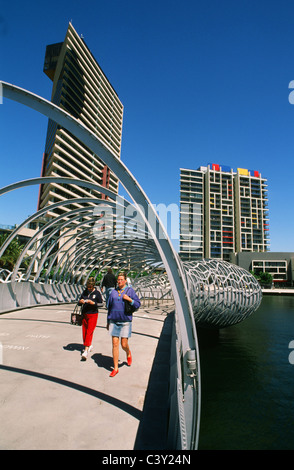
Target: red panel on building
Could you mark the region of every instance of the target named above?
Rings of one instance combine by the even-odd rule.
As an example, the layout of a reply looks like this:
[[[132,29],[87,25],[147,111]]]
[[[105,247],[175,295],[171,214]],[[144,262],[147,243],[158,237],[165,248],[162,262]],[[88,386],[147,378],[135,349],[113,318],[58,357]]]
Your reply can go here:
[[[110,169],[105,165],[102,171],[102,186],[108,189],[109,189],[110,173]],[[107,197],[103,192],[102,194],[102,199],[108,199],[108,195]]]

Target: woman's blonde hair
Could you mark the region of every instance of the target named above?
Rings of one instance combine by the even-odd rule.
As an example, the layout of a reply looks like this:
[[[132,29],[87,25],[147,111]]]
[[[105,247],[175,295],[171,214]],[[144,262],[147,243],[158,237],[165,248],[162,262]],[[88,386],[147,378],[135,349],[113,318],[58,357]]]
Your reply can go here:
[[[119,276],[123,276],[126,280],[127,278],[127,276],[125,272],[121,272],[117,275],[117,279]]]

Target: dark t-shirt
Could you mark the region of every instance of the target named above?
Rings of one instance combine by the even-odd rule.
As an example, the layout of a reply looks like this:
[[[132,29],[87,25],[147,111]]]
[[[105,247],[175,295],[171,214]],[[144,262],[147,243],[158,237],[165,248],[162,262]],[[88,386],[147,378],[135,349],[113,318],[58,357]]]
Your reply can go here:
[[[81,301],[81,299],[94,301],[95,303],[96,304],[91,304],[87,303],[83,304],[82,309],[82,313],[88,314],[97,313],[98,313],[98,304],[102,304],[103,302],[100,292],[96,289],[95,289],[91,292],[88,291],[88,289],[85,289],[82,294],[80,298]]]
[[[103,287],[107,288],[111,287],[115,288],[116,286],[116,277],[111,273],[107,273],[104,277],[102,282],[101,287]]]

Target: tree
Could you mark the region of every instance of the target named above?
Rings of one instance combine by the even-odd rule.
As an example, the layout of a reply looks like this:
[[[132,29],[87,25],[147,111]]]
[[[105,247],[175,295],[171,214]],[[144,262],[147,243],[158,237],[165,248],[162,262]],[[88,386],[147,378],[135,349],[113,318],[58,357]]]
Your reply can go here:
[[[271,274],[267,272],[257,271],[259,272],[250,271],[251,274],[258,280],[261,285],[271,285],[273,280],[273,278]]]
[[[270,284],[271,286],[273,278],[271,274],[267,272],[261,272],[260,275],[260,283],[263,284]]]
[[[12,271],[22,251],[24,246],[20,244],[18,240],[17,239],[13,239],[10,243],[9,245],[4,252],[0,259],[0,267],[5,268],[11,271]],[[0,237],[0,247],[4,244],[9,235],[7,234],[1,234]]]

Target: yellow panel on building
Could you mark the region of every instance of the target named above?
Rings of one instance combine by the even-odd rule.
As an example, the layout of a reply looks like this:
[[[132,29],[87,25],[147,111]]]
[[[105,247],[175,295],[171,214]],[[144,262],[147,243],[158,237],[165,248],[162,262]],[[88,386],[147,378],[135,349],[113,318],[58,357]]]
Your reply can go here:
[[[248,169],[238,168],[237,169],[238,173],[245,176],[249,176],[249,172]]]

